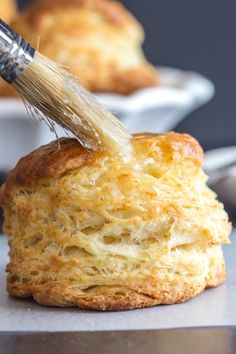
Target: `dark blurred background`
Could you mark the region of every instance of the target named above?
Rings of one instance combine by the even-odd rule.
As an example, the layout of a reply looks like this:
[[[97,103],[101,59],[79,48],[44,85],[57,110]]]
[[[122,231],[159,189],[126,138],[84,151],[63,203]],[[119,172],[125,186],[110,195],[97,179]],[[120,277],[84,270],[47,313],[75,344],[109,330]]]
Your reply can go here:
[[[121,0],[129,8],[144,25],[146,32],[145,52],[150,61],[155,64],[197,71],[211,79],[216,87],[216,96],[209,104],[190,115],[175,129],[180,132],[188,132],[199,140],[205,149],[228,145],[236,145],[236,121],[235,117],[236,89],[235,67],[236,63],[236,46],[235,42],[236,26],[235,14],[236,10],[236,0],[199,0],[151,0],[145,1]],[[20,0],[19,4],[21,8],[30,1]]]

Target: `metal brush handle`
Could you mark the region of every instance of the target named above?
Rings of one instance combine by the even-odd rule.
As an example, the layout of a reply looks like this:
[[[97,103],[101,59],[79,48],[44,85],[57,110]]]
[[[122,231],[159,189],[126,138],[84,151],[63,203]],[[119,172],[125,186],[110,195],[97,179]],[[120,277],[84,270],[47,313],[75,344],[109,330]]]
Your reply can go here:
[[[34,57],[35,51],[21,36],[13,31],[5,22],[0,19],[0,75],[6,82],[11,83],[15,81],[23,72],[32,61]]]

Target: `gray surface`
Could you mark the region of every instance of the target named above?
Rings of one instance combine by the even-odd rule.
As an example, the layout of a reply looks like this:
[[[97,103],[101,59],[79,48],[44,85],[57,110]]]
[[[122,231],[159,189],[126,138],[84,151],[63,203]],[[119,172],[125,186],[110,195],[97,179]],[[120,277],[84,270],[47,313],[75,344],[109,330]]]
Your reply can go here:
[[[5,273],[4,271],[7,260],[7,250],[5,238],[0,238],[0,248],[1,252],[0,259],[0,331],[41,331],[50,332],[65,331],[116,330],[155,329],[162,329],[188,327],[215,326],[236,326],[236,239],[232,236],[233,241],[231,246],[226,246],[225,250],[228,272],[228,278],[226,283],[216,289],[210,289],[187,303],[125,312],[116,312],[104,313],[74,309],[62,309],[42,307],[30,300],[15,299],[8,296],[5,289]]]
[[[211,354],[236,354],[236,328],[220,328],[214,329],[210,329],[201,329],[150,331],[100,332],[60,333],[43,333],[11,334],[7,333],[3,334],[0,333],[0,354],[55,354],[53,353],[62,354],[121,354],[125,353],[134,354]]]

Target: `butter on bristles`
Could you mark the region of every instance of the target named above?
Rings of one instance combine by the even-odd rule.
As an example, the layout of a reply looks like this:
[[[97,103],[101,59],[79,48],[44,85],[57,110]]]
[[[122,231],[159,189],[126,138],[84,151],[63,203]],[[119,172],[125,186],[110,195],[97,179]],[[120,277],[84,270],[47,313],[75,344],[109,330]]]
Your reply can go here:
[[[41,111],[43,118],[48,117],[66,129],[72,132],[79,140],[84,147],[94,151],[105,150],[109,153],[119,154],[126,158],[131,154],[130,136],[126,128],[115,116],[96,101],[95,97],[81,86],[78,79],[71,74],[67,72],[59,65],[37,52],[36,53],[32,62],[16,80],[13,85],[21,95],[24,100]]]

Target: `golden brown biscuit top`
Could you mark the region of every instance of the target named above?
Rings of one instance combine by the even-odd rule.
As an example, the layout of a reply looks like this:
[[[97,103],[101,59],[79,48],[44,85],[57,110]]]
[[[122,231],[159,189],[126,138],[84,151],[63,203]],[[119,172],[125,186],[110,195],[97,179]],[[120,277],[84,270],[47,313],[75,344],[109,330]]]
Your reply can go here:
[[[24,157],[20,159],[17,165],[8,175],[6,182],[3,186],[1,192],[1,199],[3,204],[3,199],[7,200],[14,186],[20,186],[31,187],[39,182],[43,182],[48,179],[58,177],[69,171],[96,164],[101,164],[106,160],[111,165],[117,164],[117,168],[123,163],[116,157],[109,156],[105,153],[88,151],[82,147],[76,139],[68,138],[60,138],[60,147],[58,141],[54,141],[47,145],[43,146]],[[152,159],[155,163],[163,165],[168,165],[177,163],[188,160],[192,161],[194,165],[201,167],[203,160],[203,153],[202,149],[196,140],[187,134],[180,134],[171,132],[163,134],[151,134],[147,133],[137,134],[133,135],[133,157],[129,168],[132,170],[134,165],[138,163],[145,166],[147,159]]]
[[[117,26],[121,26],[125,25],[131,21],[136,23],[136,21],[132,15],[125,9],[123,5],[116,1],[100,0],[55,0],[51,1],[45,0],[35,0],[24,12],[28,22],[29,23],[36,28],[41,28],[44,23],[44,19],[46,16],[59,11],[72,8],[81,8],[98,11],[100,14],[106,18],[106,20]]]
[[[92,153],[85,150],[76,139],[60,138],[60,147],[59,146],[59,142],[54,141],[47,145],[41,147],[21,159],[13,170],[9,173],[8,179],[13,183],[19,185],[31,185],[39,180],[63,174],[65,172],[82,166],[88,164],[95,159],[95,153]]]
[[[202,149],[197,140],[191,136],[187,134],[183,134],[171,132],[161,134],[149,133],[139,133],[133,135],[134,139],[134,144],[136,152],[140,151],[147,156],[150,152],[154,154],[158,151],[156,158],[160,158],[160,154],[162,159],[167,161],[171,161],[182,159],[191,159],[195,163],[202,166],[204,158],[204,154]]]

